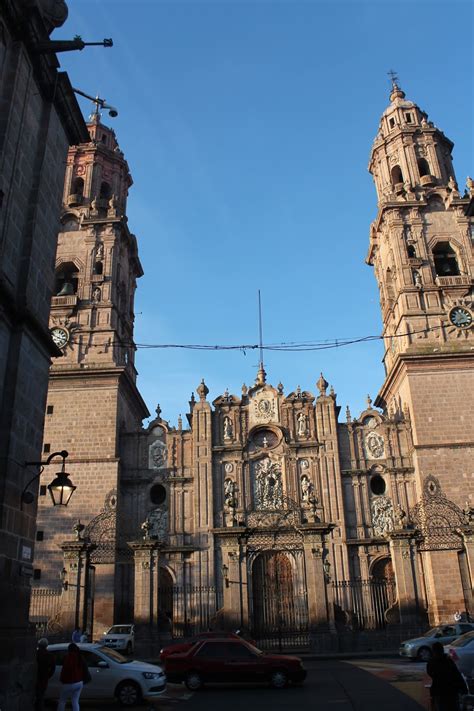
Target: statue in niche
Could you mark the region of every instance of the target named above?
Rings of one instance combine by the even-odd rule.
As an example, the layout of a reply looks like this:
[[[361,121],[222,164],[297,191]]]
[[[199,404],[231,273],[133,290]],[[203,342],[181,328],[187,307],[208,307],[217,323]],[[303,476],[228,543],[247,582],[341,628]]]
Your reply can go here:
[[[406,521],[407,517],[406,513],[399,504],[395,508],[393,515],[394,523],[397,528],[406,528]]]
[[[301,479],[301,498],[303,502],[309,503],[310,496],[312,492],[313,487],[311,482],[307,475],[303,475]]]
[[[97,247],[96,252],[96,257],[95,255],[96,261],[102,261],[104,256],[104,247],[102,242],[100,242]]]
[[[235,496],[236,486],[235,482],[232,479],[228,478],[224,481],[224,505],[230,508],[235,508],[236,504],[236,500]]]
[[[373,431],[369,432],[365,439],[366,449],[369,456],[376,459],[382,458],[384,455],[384,438]]]
[[[224,418],[223,427],[223,431],[224,439],[227,440],[231,440],[233,435],[233,427],[231,419],[227,416]]]
[[[300,412],[297,418],[298,426],[298,435],[301,436],[305,436],[307,433],[307,417],[305,413],[301,412]]]
[[[158,440],[150,445],[149,452],[149,464],[150,468],[155,469],[160,469],[165,467],[167,462],[167,449],[165,443],[159,440]]]
[[[393,506],[391,500],[386,496],[377,496],[372,501],[371,507],[372,511],[372,521],[375,536],[382,536],[394,530],[394,519]]]
[[[283,503],[283,494],[281,470],[278,464],[272,463],[270,459],[265,459],[257,464],[255,468],[255,483],[254,487],[255,503],[257,509],[265,509],[276,510],[282,507]]]
[[[95,287],[92,292],[92,301],[95,303],[97,303],[101,301],[101,291],[99,287]]]
[[[148,534],[151,539],[162,540],[165,538],[168,531],[168,512],[164,509],[157,508],[151,511],[146,518],[146,522],[148,522]]]

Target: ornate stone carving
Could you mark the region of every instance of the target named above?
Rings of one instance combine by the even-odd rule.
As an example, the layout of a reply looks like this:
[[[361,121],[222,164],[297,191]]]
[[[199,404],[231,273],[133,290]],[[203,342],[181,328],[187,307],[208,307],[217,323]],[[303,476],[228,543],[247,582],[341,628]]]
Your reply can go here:
[[[434,475],[429,475],[424,479],[422,498],[410,511],[410,519],[420,534],[418,545],[420,550],[460,550],[463,546],[461,536],[459,532],[466,523],[466,515],[456,504],[448,499],[442,491],[439,480]]]
[[[384,457],[384,440],[382,436],[372,431],[367,434],[365,438],[365,446],[367,457],[370,459],[379,459]]]
[[[230,473],[233,471],[234,467],[233,463],[231,462],[226,462],[224,466],[225,471],[226,473]]]
[[[161,508],[156,508],[149,513],[144,524],[142,524],[142,529],[147,522],[148,524],[148,532],[149,538],[162,541],[166,539],[168,531],[168,510]]]
[[[378,536],[382,536],[390,532],[394,529],[393,506],[391,500],[386,496],[377,496],[371,501],[372,519],[374,534]]]
[[[267,458],[255,463],[254,472],[254,491],[255,509],[261,509],[277,510],[282,507],[283,501],[282,474],[280,465]]]
[[[309,462],[307,459],[304,459],[300,460],[300,466],[302,470],[310,468],[309,467]]]
[[[166,445],[162,440],[157,440],[151,444],[149,448],[149,469],[161,469],[166,467],[167,461],[167,450]]]
[[[277,414],[275,398],[272,393],[265,391],[257,394],[252,402],[251,408],[252,419],[258,423],[264,423],[277,420]]]
[[[235,508],[237,504],[235,493],[236,493],[236,484],[232,479],[228,478],[224,482],[224,505],[229,508]]]

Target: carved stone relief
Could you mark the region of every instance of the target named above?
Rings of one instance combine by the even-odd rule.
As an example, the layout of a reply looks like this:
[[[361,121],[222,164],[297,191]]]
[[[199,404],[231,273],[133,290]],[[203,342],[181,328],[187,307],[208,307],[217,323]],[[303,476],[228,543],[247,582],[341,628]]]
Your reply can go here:
[[[384,441],[383,437],[375,432],[371,431],[366,435],[365,440],[365,444],[366,454],[369,459],[379,459],[384,457]]]
[[[254,500],[256,509],[277,510],[282,507],[283,501],[282,474],[280,465],[267,458],[255,463],[254,470]]]
[[[161,469],[166,467],[167,461],[167,450],[166,445],[163,441],[157,440],[151,444],[149,448],[149,469]]]
[[[168,510],[161,508],[156,508],[149,513],[146,519],[148,526],[148,534],[150,538],[162,541],[166,539],[168,531]]]
[[[266,423],[272,421],[276,421],[277,417],[277,410],[275,396],[270,392],[263,391],[257,394],[253,399],[251,404],[250,413],[251,421],[258,423]]]
[[[374,535],[382,536],[394,529],[394,518],[392,501],[386,496],[378,496],[372,499],[371,505],[372,519]]]

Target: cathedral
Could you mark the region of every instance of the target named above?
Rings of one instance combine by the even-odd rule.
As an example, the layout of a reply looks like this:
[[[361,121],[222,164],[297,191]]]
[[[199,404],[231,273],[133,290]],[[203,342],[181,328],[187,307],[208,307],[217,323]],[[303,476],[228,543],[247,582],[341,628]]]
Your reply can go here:
[[[56,261],[56,290],[51,304],[50,335],[62,353],[51,366],[43,449],[44,455],[67,449],[67,473],[77,488],[67,507],[52,507],[42,486],[40,490],[30,619],[51,634],[80,626],[96,639],[110,624],[135,622],[142,638],[177,637],[208,629],[245,627],[262,646],[332,648],[345,635],[417,628],[451,619],[455,609],[474,615],[472,588],[474,577],[474,420],[473,246],[474,182],[469,178],[465,192],[460,192],[452,163],[453,144],[395,82],[370,153],[369,167],[377,193],[377,214],[371,226],[367,263],[373,267],[379,290],[383,325],[385,379],[376,400],[360,413],[340,412],[336,394],[323,375],[289,393],[280,382],[270,383],[261,360],[256,380],[237,393],[224,392],[210,401],[205,379],[196,388],[185,419],[170,427],[159,407],[147,428],[141,423],[150,415],[137,387],[133,336],[135,288],[143,273],[135,235],[128,229],[126,202],[132,178],[114,134],[95,112],[88,125],[91,141],[69,149]]]

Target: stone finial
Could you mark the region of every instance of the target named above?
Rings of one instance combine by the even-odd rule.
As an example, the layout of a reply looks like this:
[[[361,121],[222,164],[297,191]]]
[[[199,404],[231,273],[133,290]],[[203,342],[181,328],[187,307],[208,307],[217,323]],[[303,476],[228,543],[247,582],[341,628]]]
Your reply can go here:
[[[348,423],[352,422],[352,420],[350,408],[349,406],[346,406],[346,420]]]
[[[367,395],[367,400],[366,398],[367,405],[367,409],[372,409],[372,400],[370,396],[371,395]]]
[[[277,389],[279,394],[283,394],[284,387],[280,380]]]
[[[182,425],[183,423],[181,413],[178,417],[178,430],[181,431],[182,429]]]
[[[161,421],[161,408],[159,404],[157,404],[157,406],[155,410],[156,414],[156,419],[159,421]]]
[[[264,368],[262,361],[259,366],[259,369],[257,374],[256,381],[255,380],[256,385],[264,385],[266,382],[266,372]]]
[[[248,392],[248,388],[246,384],[244,383],[243,382],[242,389],[242,396],[245,397],[246,397]]]
[[[472,196],[474,193],[474,181],[469,175],[466,180],[466,186],[468,191]]]
[[[333,386],[331,384],[330,391],[330,397],[332,397],[335,401],[336,397],[337,397]]]
[[[196,391],[199,396],[201,401],[205,401],[207,396],[209,392],[209,390],[205,383],[204,378],[201,381],[200,385],[196,388]]]
[[[296,389],[296,396],[299,400],[302,396],[302,391],[300,385],[298,385]]]
[[[81,541],[83,540],[82,533],[85,529],[85,525],[81,523],[80,519],[78,519],[76,523],[74,525],[72,529],[75,534],[76,539],[77,541]]]
[[[326,395],[326,392],[329,384],[328,383],[325,379],[322,372],[321,371],[320,377],[316,384],[317,387],[321,395]]]

